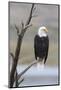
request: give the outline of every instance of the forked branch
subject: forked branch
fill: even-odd
[[[32,5],[29,16],[26,22],[25,26],[26,28],[24,30],[24,23],[22,23],[21,33],[19,33],[19,28],[15,25],[16,30],[17,30],[18,37],[16,49],[15,51],[14,62],[12,66],[11,72],[10,75],[10,87],[14,87],[13,86],[15,79],[14,78],[15,74],[18,61],[21,48],[22,42],[22,40],[26,31],[29,26],[28,25],[30,24],[32,17],[33,10],[34,8],[34,4],[32,4]],[[28,67],[27,69],[24,71],[27,71]],[[33,65],[32,63],[31,67]],[[24,73],[23,71],[22,73]],[[30,69],[30,66],[29,67]],[[21,73],[21,75],[22,75],[22,74]]]
[[[18,76],[17,76],[17,82],[18,82],[18,85],[21,84],[24,81],[24,78],[20,80],[21,76],[24,75],[34,65],[38,63],[38,61],[33,61],[31,64],[29,64],[29,66],[25,68],[19,75],[17,74]],[[16,81],[16,78],[15,78]],[[19,81],[20,80],[20,81]]]
[[[29,69],[34,65],[38,63],[38,61],[33,61],[30,65],[21,72],[18,76],[18,81],[22,75]]]

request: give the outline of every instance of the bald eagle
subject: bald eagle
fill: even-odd
[[[48,49],[49,49],[49,37],[48,37],[48,31],[46,27],[43,26],[39,28],[39,30],[38,30],[38,34],[35,36],[35,38],[34,38],[34,52],[35,52],[35,59],[39,61],[43,61],[44,64],[46,63],[47,57],[48,56]],[[44,60],[44,61],[43,60]]]

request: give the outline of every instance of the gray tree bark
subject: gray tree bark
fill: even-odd
[[[10,88],[12,88],[15,80],[14,79],[15,74],[18,61],[21,48],[22,40],[27,29],[28,28],[31,26],[30,23],[32,18],[32,14],[34,9],[34,4],[32,4],[32,5],[29,16],[25,25],[25,26],[24,28],[24,23],[22,21],[22,25],[21,32],[19,35],[19,30],[17,26],[15,24],[15,27],[17,31],[18,37],[16,49],[14,59],[13,57],[14,60],[12,61],[14,61],[12,65],[12,68],[10,74],[10,86],[9,84]]]

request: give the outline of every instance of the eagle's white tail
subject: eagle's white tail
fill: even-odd
[[[42,62],[38,62],[37,65],[37,70],[40,71],[44,69],[44,63]]]

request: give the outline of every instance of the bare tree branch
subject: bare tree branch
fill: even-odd
[[[31,26],[33,25],[31,24],[24,27],[26,28],[23,29],[26,29],[30,27]]]
[[[33,66],[33,65],[38,63],[38,61],[33,61],[29,66],[18,75],[18,81],[22,75],[29,69]]]
[[[12,52],[9,54],[11,55],[13,60],[14,60],[14,56]]]
[[[21,31],[24,27],[24,24],[22,20],[21,25]]]
[[[17,35],[19,35],[19,29],[16,24],[15,27],[17,31]]]
[[[36,9],[36,7],[34,7],[32,12],[34,12]]]
[[[23,30],[23,28],[21,29],[21,33],[19,34],[19,29],[15,24],[16,31],[17,29],[17,35],[18,33],[19,35],[18,34],[18,39],[16,48],[15,52],[14,63],[13,63],[10,75],[10,87],[13,87],[14,82],[15,80],[14,81],[14,76],[16,69],[18,61],[21,48],[22,42],[23,37],[26,31],[26,29]],[[32,4],[32,5],[28,19],[25,25],[25,26],[29,25],[32,18],[32,13],[34,6],[34,4]],[[22,26],[23,27],[23,23]],[[26,71],[27,71],[27,70],[26,69]]]
[[[37,17],[39,15],[32,15],[32,17]]]
[[[33,2],[31,9],[30,14],[27,21],[25,26],[29,24],[31,20],[32,16],[33,11],[32,13],[34,7],[34,3]]]
[[[24,80],[24,78],[21,78],[23,79],[19,81],[18,84],[19,86]]]

